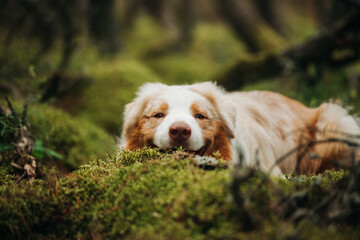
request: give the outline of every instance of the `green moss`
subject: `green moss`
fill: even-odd
[[[193,40],[186,52],[157,56],[152,58],[147,58],[143,61],[169,84],[180,84],[197,82],[202,81],[215,81],[215,75],[223,66],[225,64],[246,53],[245,47],[235,38],[231,32],[225,25],[220,24],[198,23],[194,29],[193,36]]]
[[[166,31],[152,18],[142,13],[139,17],[137,17],[133,27],[130,29],[126,29],[126,34],[124,34],[124,47],[126,50],[125,55],[128,57],[140,57],[151,49],[159,45],[166,43],[171,40],[170,33]]]
[[[4,161],[4,159],[1,155],[0,157],[0,184],[11,184],[15,178],[14,179],[13,173],[14,175],[14,170],[7,161]]]
[[[194,82],[209,81],[214,80],[213,77],[215,73],[219,66],[205,59],[200,59],[196,57],[191,57],[181,54],[176,54],[178,55],[173,55],[149,60],[147,63],[151,69],[152,69],[160,76],[165,79],[167,84],[189,84]]]
[[[214,202],[223,203],[228,202],[224,185],[228,180],[228,175],[226,171],[208,171],[200,170],[185,160],[174,161],[172,156],[159,157],[160,153],[151,149],[134,153],[122,152],[107,161],[95,161],[83,167],[68,177],[57,180],[40,181],[33,185],[23,184],[12,190],[5,186],[0,187],[1,196],[0,200],[2,208],[1,214],[2,228],[9,226],[17,229],[20,237],[27,232],[26,225],[20,215],[25,214],[25,222],[33,229],[42,229],[38,234],[45,232],[41,226],[58,215],[58,223],[48,234],[58,234],[65,231],[65,236],[71,237],[77,234],[89,237],[91,233],[100,233],[105,236],[124,236],[140,228],[155,225],[161,225],[166,221],[179,221],[183,218],[187,218],[186,226],[195,228],[193,234],[202,232],[204,227],[200,222],[207,222],[211,226],[218,223],[215,219],[219,218],[220,205],[214,206]],[[18,199],[13,204],[5,199],[9,197]],[[208,210],[199,215],[197,208]],[[46,201],[41,208],[38,204],[42,201]],[[215,184],[217,180],[223,184]],[[10,205],[17,209],[9,209]],[[129,165],[132,160],[133,164]]]
[[[229,27],[224,24],[218,23],[212,23],[212,24],[200,22],[196,26],[193,34],[194,38],[189,50],[189,55],[196,57],[201,58],[210,62],[214,62],[219,64],[223,64],[236,58],[249,54],[246,49],[245,45],[237,39],[233,32]]]
[[[35,60],[37,54],[40,49],[40,44],[36,42],[31,40],[14,37],[10,43],[6,43],[5,34],[2,32],[0,32],[0,77],[4,83],[15,87],[17,92],[21,92],[30,90],[38,87],[39,83],[44,81],[45,77],[44,74],[39,74],[39,70],[49,70],[49,66],[45,64],[37,64],[35,68],[34,64]],[[0,91],[0,95],[2,98],[4,93]]]
[[[265,23],[263,23],[265,22],[261,23],[256,26],[257,30],[256,38],[258,46],[264,51],[269,52],[276,52],[283,49],[288,45],[286,40],[277,33],[269,26]]]
[[[214,239],[235,238],[258,239],[276,239],[295,235],[302,239],[318,239],[328,234],[332,236],[343,236],[340,228],[336,226],[322,227],[302,221],[299,226],[277,218],[272,214],[272,206],[276,199],[276,195],[272,185],[262,181],[261,175],[257,175],[242,184],[241,192],[244,196],[251,197],[251,202],[246,203],[257,224],[257,230],[248,232],[241,229],[244,220],[239,217],[238,208],[232,199],[229,188],[233,169],[217,169],[210,171],[200,169],[187,159],[175,154],[164,154],[155,149],[144,149],[133,152],[120,151],[104,160],[95,160],[69,175],[61,178],[51,174],[44,180],[37,180],[32,184],[25,182],[15,185],[6,183],[0,186],[0,230],[5,237],[20,238],[31,236],[35,238],[89,238],[97,236],[102,238],[153,239]],[[351,239],[357,231],[348,227],[345,239]],[[285,189],[287,181],[292,186],[291,181],[282,179]],[[315,235],[308,234],[308,226]]]
[[[85,119],[75,118],[60,110],[54,108],[48,105],[36,104],[30,104],[28,112],[28,120],[31,128],[31,132],[34,139],[41,142],[43,146],[61,155],[63,158],[62,160],[56,159],[49,155],[45,155],[45,159],[39,159],[40,162],[45,163],[50,163],[72,170],[78,168],[80,165],[98,157],[104,156],[108,152],[112,151],[114,148],[113,138],[106,133],[94,124]],[[18,112],[20,112],[20,108],[18,108]]]
[[[103,155],[114,148],[113,138],[104,132],[104,131],[87,120],[80,118],[74,118],[62,111],[52,108],[47,105],[35,105],[29,112],[29,121],[33,130],[33,137],[38,140],[42,141],[44,146],[54,150],[63,156],[65,165],[71,169],[77,168],[82,164],[87,162],[95,158]]]
[[[67,110],[74,114],[90,120],[105,129],[115,134],[119,134],[121,129],[124,105],[132,100],[138,87],[146,82],[159,82],[160,80],[153,72],[137,61],[127,61],[118,58],[106,61],[94,65],[90,65],[84,69],[84,73],[93,80],[88,87],[82,93],[78,93],[78,97],[72,103]]]

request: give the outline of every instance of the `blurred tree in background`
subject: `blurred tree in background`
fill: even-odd
[[[131,100],[138,86],[145,82],[158,81],[170,84],[192,83],[198,81],[217,81],[229,90],[267,89],[281,92],[313,106],[330,98],[340,98],[347,104],[358,106],[358,99],[360,67],[358,61],[360,54],[359,32],[360,4],[358,0],[198,0],[117,0],[58,0],[54,1],[24,0],[0,0],[0,97],[10,96],[18,102],[29,96],[31,105],[45,104],[50,108],[60,108],[71,116],[91,122],[112,135],[118,135],[121,127],[123,106]]]

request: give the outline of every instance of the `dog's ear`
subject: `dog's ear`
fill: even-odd
[[[220,99],[221,103],[220,104],[222,105],[217,108],[222,110],[219,112],[221,121],[225,123],[224,127],[227,135],[230,139],[235,137],[234,132],[234,131],[236,127],[236,108],[233,102],[230,101],[226,99]]]
[[[129,140],[132,134],[138,125],[138,122],[143,115],[143,113],[149,101],[155,96],[157,96],[158,92],[162,90],[166,85],[159,83],[148,83],[141,86],[136,94],[136,98],[130,103],[125,106],[124,117],[123,130],[122,128],[121,146],[125,146],[127,141]]]
[[[229,100],[226,96],[226,91],[222,88],[214,83],[208,82],[204,82],[196,84],[189,85],[189,89],[198,93],[204,96],[207,100],[211,102],[215,108],[226,133],[229,138],[234,138],[234,131],[236,123],[236,108],[233,102]]]

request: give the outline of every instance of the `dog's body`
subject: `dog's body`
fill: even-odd
[[[354,158],[353,151],[346,143],[338,141],[339,138],[351,141],[350,135],[360,135],[360,129],[354,118],[348,115],[346,110],[335,104],[325,103],[314,109],[308,108],[296,101],[276,93],[263,91],[226,93],[214,84],[208,82],[191,85],[169,86],[159,83],[143,85],[140,89],[135,100],[126,106],[122,140],[122,145],[127,149],[132,150],[146,146],[168,149],[181,146],[196,154],[210,156],[217,152],[228,162],[237,162],[241,156],[244,165],[253,166],[258,162],[264,171],[272,170],[272,174],[291,173],[296,169],[303,173],[316,173],[328,169],[336,168],[339,163],[349,165]],[[274,164],[277,160],[299,146],[299,148],[278,164]]]

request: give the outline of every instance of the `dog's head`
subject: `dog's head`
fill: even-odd
[[[169,86],[158,83],[149,83],[144,85],[140,88],[134,101],[126,105],[122,138],[125,148],[132,150],[146,146],[155,147],[162,149],[170,149],[181,146],[191,152],[201,155],[211,155],[218,151],[223,159],[230,160],[232,156],[230,139],[234,137],[233,131],[235,123],[236,110],[232,103],[226,100],[224,90],[209,82],[190,85]]]

